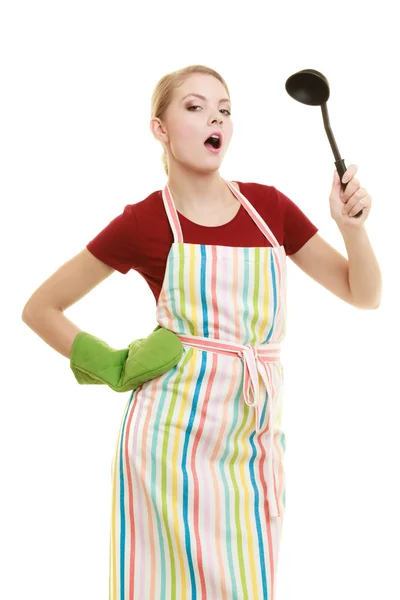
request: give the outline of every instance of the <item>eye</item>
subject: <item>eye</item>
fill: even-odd
[[[221,109],[221,112],[226,112],[228,117],[229,116],[231,115],[231,114],[229,110],[225,109]],[[193,106],[189,106],[188,109],[189,111],[192,108],[202,108],[201,106],[195,105],[191,105]]]

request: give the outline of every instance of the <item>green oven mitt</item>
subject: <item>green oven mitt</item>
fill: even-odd
[[[83,384],[105,384],[115,391],[122,392],[135,389],[147,380],[155,378],[169,370],[178,363],[183,353],[183,346],[179,337],[173,332],[158,325],[152,333],[146,338],[141,338],[132,342],[127,349],[116,350],[98,338],[83,331],[79,332],[74,341],[70,356],[70,366],[78,383]]]

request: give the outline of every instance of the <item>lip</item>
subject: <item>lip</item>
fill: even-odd
[[[205,141],[210,137],[213,135],[217,135],[219,137],[220,143],[220,147],[216,150],[220,150],[222,148],[223,140],[223,135],[221,131],[214,131],[210,133],[205,140]]]
[[[220,153],[221,149],[221,147],[216,149],[212,147],[208,146],[205,148],[209,151],[217,154]]]

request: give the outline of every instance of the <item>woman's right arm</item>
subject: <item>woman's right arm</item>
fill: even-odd
[[[39,287],[28,300],[22,312],[22,320],[40,337],[55,350],[69,359],[74,340],[81,330],[63,314],[65,310],[77,302],[114,272],[115,270],[98,259],[85,248],[81,252],[64,264]]]

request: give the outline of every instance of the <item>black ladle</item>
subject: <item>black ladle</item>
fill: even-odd
[[[324,126],[335,158],[335,164],[340,178],[342,190],[346,189],[347,183],[342,183],[342,178],[346,170],[345,162],[341,157],[334,137],[330,125],[328,113],[327,104],[330,94],[329,84],[325,76],[321,73],[312,69],[305,69],[290,76],[287,80],[285,86],[286,90],[291,97],[300,102],[307,105],[316,106],[321,105]],[[363,209],[354,216],[359,217],[363,214]]]

